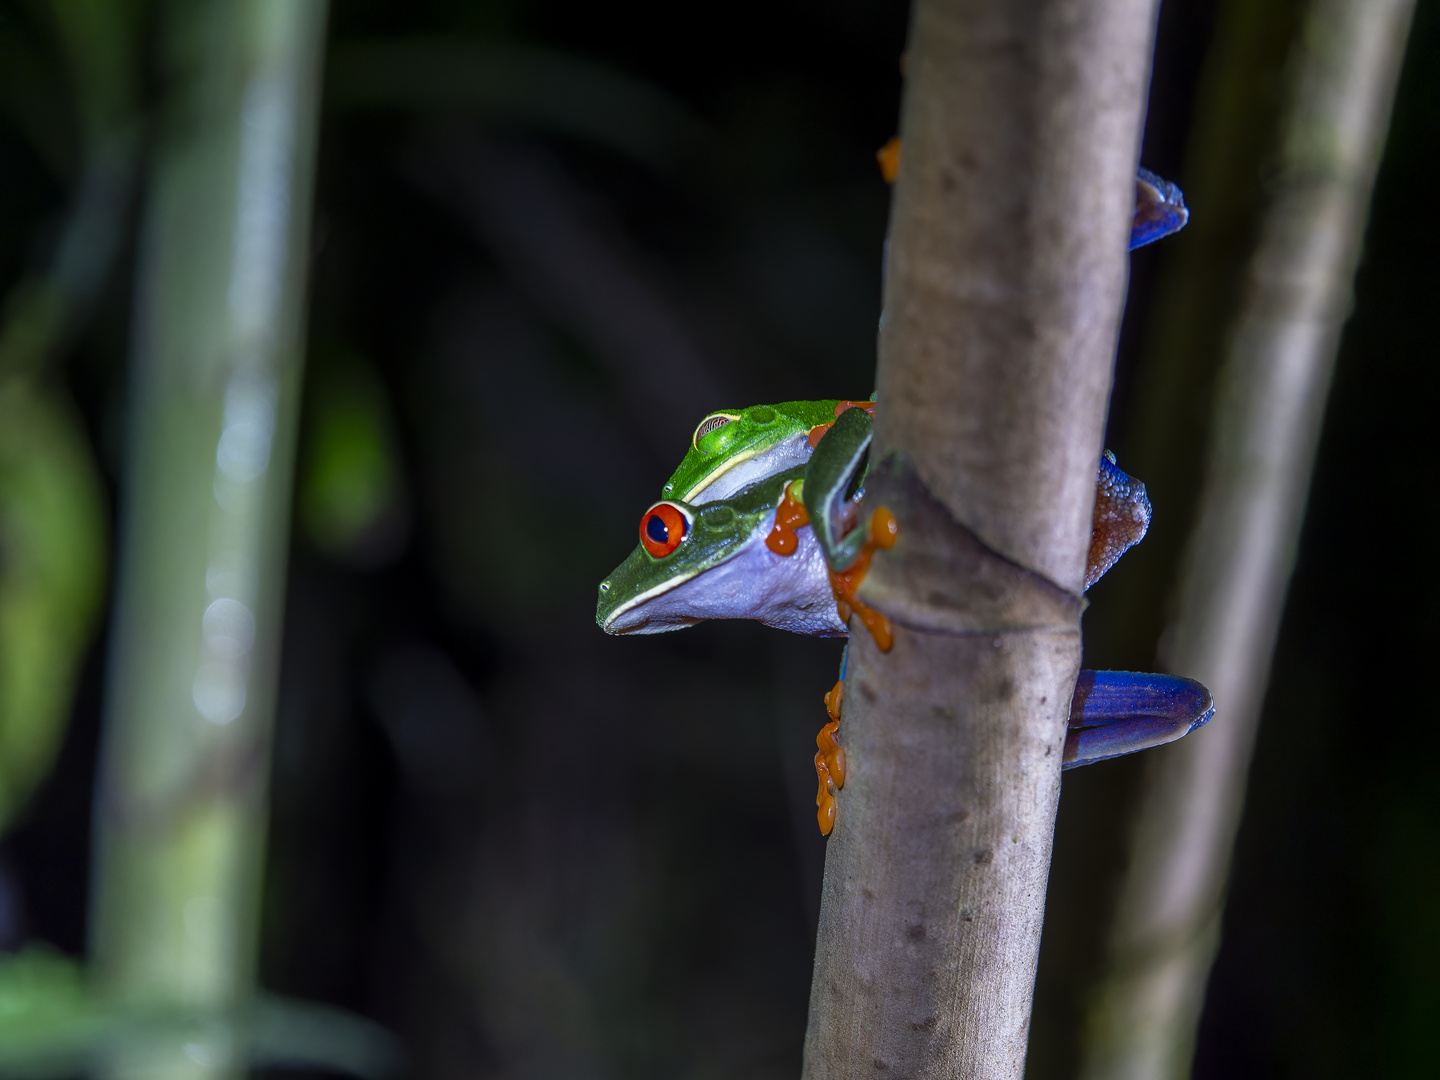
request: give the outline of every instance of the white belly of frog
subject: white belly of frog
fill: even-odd
[[[763,542],[772,525],[767,519],[734,556],[699,575],[644,594],[615,612],[602,626],[607,633],[619,635],[658,633],[681,629],[709,619],[745,619],[790,632],[823,637],[846,637],[848,628],[839,620],[822,553],[809,526],[796,530],[798,549],[788,557],[775,554]]]

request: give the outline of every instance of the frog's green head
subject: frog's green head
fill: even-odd
[[[725,499],[762,479],[806,462],[814,448],[809,439],[811,431],[835,421],[836,399],[826,399],[718,410],[706,416],[695,429],[691,447],[662,490],[661,497],[697,505]]]
[[[667,499],[652,505],[641,518],[641,545],[600,584],[596,623],[609,634],[656,633],[680,629],[711,618],[743,618],[802,633],[841,636],[846,630],[836,614],[823,557],[809,527],[798,530],[799,549],[789,556],[778,555],[765,544],[787,484],[804,476],[804,465],[778,473],[727,498],[699,504]]]

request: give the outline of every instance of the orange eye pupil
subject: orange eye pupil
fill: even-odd
[[[688,520],[683,513],[670,504],[660,503],[647,512],[641,523],[640,536],[642,545],[652,557],[663,558],[675,550],[683,539],[688,529]]]

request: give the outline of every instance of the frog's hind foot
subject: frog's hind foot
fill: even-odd
[[[1183,194],[1177,185],[1141,167],[1136,176],[1136,201],[1130,243],[1131,250],[1147,245],[1181,230],[1188,223],[1189,211],[1185,204]]]
[[[818,787],[816,800],[818,824],[822,835],[829,835],[834,825],[836,814],[836,792],[844,786],[847,769],[847,761],[844,749],[836,742],[843,698],[844,681],[838,681],[824,697],[827,713],[831,719],[816,736],[817,751],[814,761],[817,775]]]
[[[1081,672],[1073,695],[1062,768],[1068,769],[1114,758],[1177,740],[1207,723],[1216,711],[1208,688],[1193,680],[1170,675],[1088,670]]]
[[[836,797],[837,787],[828,769],[823,752],[817,752],[814,759],[818,782],[818,787],[816,799],[817,813],[817,823],[822,836],[828,836],[833,829],[836,820],[837,806]]]
[[[1107,450],[1099,463],[1091,542],[1088,554],[1085,584],[1086,591],[1106,573],[1125,552],[1144,538],[1151,522],[1152,508],[1144,484],[1119,469],[1112,454]]]

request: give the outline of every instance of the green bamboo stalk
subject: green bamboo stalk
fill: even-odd
[[[253,990],[259,888],[296,424],[324,0],[228,0],[199,4],[177,0],[166,8],[163,32],[168,94],[143,230],[122,520],[121,556],[97,807],[92,951],[98,988],[119,1009],[181,1010],[221,1021],[182,1041],[133,1040],[112,1057],[111,1075],[157,1077],[234,1076],[244,1070],[234,1027],[222,1021],[247,1009]]]
[[[1108,976],[1092,996],[1081,1075],[1091,1080],[1156,1080],[1188,1076],[1208,974],[1216,948],[1233,844],[1243,804],[1245,783],[1341,329],[1349,313],[1352,281],[1413,7],[1412,0],[1310,0],[1304,7],[1285,63],[1278,139],[1269,165],[1258,229],[1231,307],[1191,308],[1197,319],[1225,328],[1204,485],[1182,567],[1177,607],[1161,641],[1160,660],[1165,667],[1203,680],[1215,695],[1217,715],[1202,737],[1156,752],[1148,764],[1108,949]],[[1262,24],[1243,0],[1230,12],[1228,54],[1244,55]],[[1220,78],[1208,106],[1216,116],[1238,103]]]
[[[894,200],[872,466],[865,505],[893,510],[899,529],[893,550],[878,552],[859,595],[894,624],[893,650],[884,653],[853,618],[842,731],[850,766],[827,852],[804,1070],[806,1078],[1017,1078],[1022,1075],[1068,711],[1080,662],[1080,595],[1127,263],[1126,242],[1155,11],[1147,0],[918,0],[912,16],[902,128],[904,159]]]

